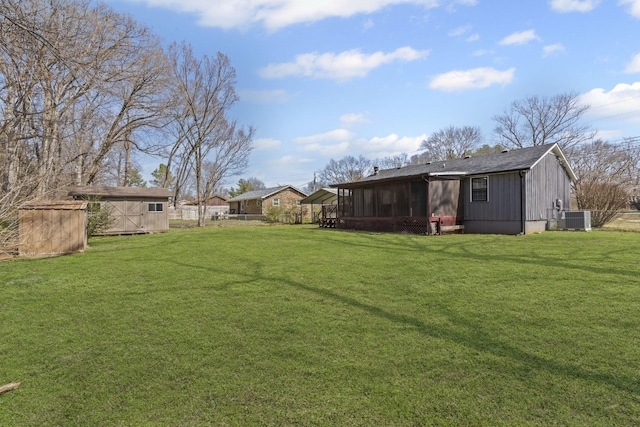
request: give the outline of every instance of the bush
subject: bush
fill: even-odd
[[[280,218],[280,215],[282,215],[284,211],[282,207],[276,206],[272,206],[267,209],[265,217],[266,222],[271,224],[279,222]]]
[[[100,234],[109,229],[114,225],[115,219],[112,214],[112,209],[110,209],[108,205],[100,203],[99,198],[86,198],[85,200],[88,205],[87,232],[88,237]]]
[[[625,188],[621,185],[615,183],[600,181],[589,181],[577,183],[575,190],[577,208],[581,210],[591,210],[591,226],[598,228],[603,226],[614,218],[618,211],[628,207],[629,195]]]

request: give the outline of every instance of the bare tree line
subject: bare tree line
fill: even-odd
[[[94,185],[101,184],[130,185],[134,170],[133,160],[138,153],[160,154],[179,172],[175,188],[184,188],[189,180],[194,181],[201,200],[227,175],[237,173],[245,167],[252,143],[253,129],[245,130],[227,117],[228,108],[238,99],[234,92],[235,72],[224,54],[202,59],[195,58],[188,45],[175,45],[166,51],[155,34],[129,16],[117,13],[104,4],[81,0],[0,0],[0,164],[0,222],[6,223],[20,203],[33,198],[52,198],[64,196],[69,185]]]

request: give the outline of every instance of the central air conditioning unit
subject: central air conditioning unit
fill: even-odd
[[[572,230],[591,231],[591,211],[565,211],[561,213],[561,217],[558,221],[558,230]]]

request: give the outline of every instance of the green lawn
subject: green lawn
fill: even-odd
[[[40,425],[91,426],[124,425],[474,425],[577,425],[627,426],[640,424],[640,234],[610,231],[546,233],[524,237],[483,235],[421,236],[343,232],[307,226],[276,226],[268,227],[219,227],[173,230],[165,234],[91,239],[91,248],[83,254],[46,259],[0,262],[0,385],[20,381],[20,389],[0,395],[0,426]]]

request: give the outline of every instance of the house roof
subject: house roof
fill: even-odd
[[[282,191],[288,189],[290,189],[301,194],[303,197],[307,194],[294,187],[289,185],[284,185],[286,186],[281,186],[268,188],[259,190],[255,190],[243,193],[226,201],[231,202],[246,200],[260,199],[264,199]]]
[[[331,203],[337,200],[337,189],[333,188],[321,188],[310,195],[304,198],[299,202],[302,204],[324,204]]]
[[[571,179],[575,181],[576,176],[558,145],[553,143],[497,153],[493,153],[416,165],[410,165],[405,167],[381,170],[375,174],[352,183],[333,184],[332,187],[339,187],[348,184],[358,185],[363,183],[418,176],[455,176],[460,177],[531,169],[543,158],[551,152],[557,157]]]
[[[171,196],[171,192],[167,189],[163,188],[128,187],[89,186],[74,186],[69,189],[68,195],[75,197],[89,196],[108,197],[129,197],[152,198],[168,198]]]

